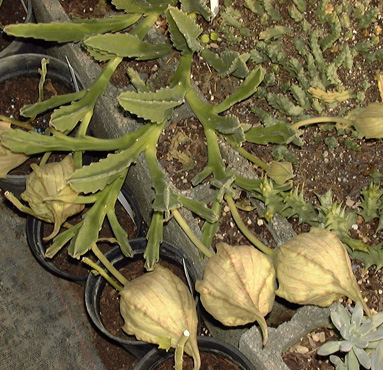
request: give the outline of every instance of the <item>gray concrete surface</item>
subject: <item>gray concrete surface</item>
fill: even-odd
[[[0,370],[101,370],[105,369],[91,341],[94,331],[87,317],[81,300],[72,294],[69,284],[75,284],[55,278],[40,266],[31,253],[27,244],[25,232],[25,218],[17,214],[5,204],[0,190],[0,345]]]

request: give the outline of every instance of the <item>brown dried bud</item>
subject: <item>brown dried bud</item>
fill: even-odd
[[[278,248],[275,255],[275,267],[279,284],[276,294],[291,302],[299,304],[311,304],[326,307],[343,296],[347,296],[355,301],[360,301],[368,314],[369,310],[362,297],[357,283],[351,268],[351,263],[346,248],[334,233],[324,229],[312,228],[310,232],[299,234]]]
[[[73,204],[79,194],[66,182],[76,169],[72,156],[67,156],[60,162],[50,163],[40,166],[33,164],[31,165],[33,172],[27,177],[26,189],[21,195],[22,199],[28,202],[35,216],[45,221],[54,223],[54,229],[51,235],[45,239],[50,239],[57,235],[61,226],[67,218],[84,210],[84,204]]]
[[[15,153],[1,145],[0,141],[0,178],[6,178],[9,171],[17,167],[26,161],[29,157],[22,153]],[[2,121],[0,121],[0,136],[4,132],[10,129],[10,123]]]
[[[193,357],[195,370],[200,369],[200,357],[197,342],[197,329],[198,319],[196,311],[195,302],[186,285],[176,276],[169,270],[157,264],[152,272],[148,272],[125,285],[123,289],[120,293],[121,298],[120,303],[120,311],[125,321],[123,329],[127,334],[136,336],[137,339],[151,343],[158,344],[163,348],[169,347],[176,348],[178,342],[186,329],[190,335],[185,345],[184,349],[186,353]]]
[[[263,342],[266,343],[268,336],[267,327],[264,316],[271,311],[274,302],[276,285],[275,272],[271,258],[251,246],[232,246],[220,242],[217,246],[217,253],[208,260],[205,268],[203,280],[196,283],[196,289],[200,294],[202,304],[209,313],[223,324],[229,326],[236,326],[258,321],[263,333]]]

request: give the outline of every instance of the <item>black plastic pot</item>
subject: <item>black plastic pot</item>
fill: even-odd
[[[212,337],[198,336],[198,344],[200,352],[207,352],[212,353],[218,356],[221,356],[231,361],[235,365],[236,365],[242,370],[257,370],[245,356],[243,353],[236,348],[221,340]],[[174,351],[170,351],[166,352],[157,348],[154,348],[145,355],[136,365],[133,370],[156,370],[160,365],[174,356]]]
[[[54,82],[66,87],[69,91],[74,92],[75,88],[74,82],[68,64],[56,58],[41,54],[28,53],[9,56],[5,58],[0,59],[0,83],[18,77],[40,77],[38,70],[41,66],[41,61],[43,57],[49,59],[49,63],[47,69],[47,77],[51,79]],[[25,190],[25,184],[27,175],[10,175],[4,179],[0,179],[0,186],[3,190],[12,192],[15,196],[19,197],[21,193]],[[85,88],[77,73],[75,73],[77,84],[80,89]]]
[[[88,277],[87,275],[77,275],[60,270],[53,260],[45,257],[46,247],[43,241],[43,232],[44,222],[32,216],[28,216],[26,224],[26,232],[28,243],[33,255],[42,266],[51,273],[57,276],[77,283],[84,286]],[[135,217],[134,221],[137,227],[137,231],[135,237],[142,235],[142,219],[136,199],[130,189],[125,185],[121,188],[121,192],[131,207]]]
[[[35,50],[41,51],[41,48],[36,41],[27,39],[23,39],[15,38],[7,47],[0,52],[0,58],[4,58],[12,55],[30,52],[32,52]],[[21,2],[26,9],[25,23],[35,23],[35,19],[33,13],[32,0],[23,0],[23,2],[20,0],[11,0]],[[1,12],[1,7],[0,10]]]
[[[124,339],[111,334],[104,325],[100,312],[100,299],[106,284],[106,280],[100,276],[96,276],[90,273],[85,287],[85,301],[86,309],[91,320],[98,330],[113,343],[119,345],[135,357],[139,359],[146,355],[148,351],[154,349],[155,345],[145,342],[132,339]],[[163,242],[160,247],[160,260],[169,262],[184,270],[185,263],[193,288],[197,279],[197,273],[194,266],[184,251],[170,244]],[[114,248],[105,254],[108,259],[117,269],[121,269],[134,261],[143,259],[143,255],[148,241],[144,238],[138,238],[129,241],[134,251],[134,257],[130,258],[124,257],[118,248]],[[198,297],[196,296],[197,313],[199,312],[198,305]]]

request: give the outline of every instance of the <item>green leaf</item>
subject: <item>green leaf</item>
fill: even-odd
[[[160,245],[163,240],[163,228],[164,222],[163,217],[163,213],[159,211],[154,211],[153,214],[149,229],[147,234],[147,238],[148,242],[145,250],[144,257],[146,260],[145,264],[145,268],[150,271],[154,269],[155,264],[159,261],[159,255]]]
[[[149,88],[148,87],[140,76],[139,73],[132,68],[128,66],[127,70],[127,74],[129,78],[131,83],[137,91],[142,93],[145,92],[149,92]]]
[[[280,112],[289,116],[298,116],[302,114],[303,112],[303,108],[299,106],[294,105],[286,96],[280,94],[276,94],[268,93],[267,96],[267,100],[269,104]]]
[[[56,95],[44,101],[38,103],[25,105],[20,109],[20,114],[25,117],[33,117],[37,115],[57,107],[74,101],[79,100],[85,96],[88,92],[85,88],[84,90],[77,92],[61,95]]]
[[[116,178],[120,177],[123,173],[132,163],[136,161],[140,152],[133,146],[119,153],[109,154],[106,158],[76,170],[69,180],[69,182],[74,189],[79,192],[89,193],[93,193],[103,189],[109,184],[113,182]]]
[[[117,241],[124,256],[129,257],[133,257],[134,254],[131,246],[128,240],[129,238],[128,234],[127,233],[124,229],[119,222],[115,212],[115,208],[111,209],[113,210],[108,211],[107,216],[110,225],[112,229],[114,235],[117,240]],[[110,199],[107,200],[110,202]],[[131,239],[132,235],[130,235]]]
[[[150,121],[159,123],[171,117],[172,112],[172,108],[182,104],[184,101],[184,91],[181,86],[177,86],[174,88],[169,88],[169,87],[161,89],[155,92],[145,92],[141,93],[131,92],[124,92],[119,95],[118,100],[121,106],[126,110],[133,114]]]
[[[169,24],[171,39],[175,48],[181,51],[181,54],[187,55],[200,51],[203,47],[198,43],[198,38],[202,32],[202,28],[198,26],[194,20],[189,16],[180,10],[173,7],[169,7],[166,12],[166,16]]]
[[[255,93],[260,83],[262,82],[265,75],[265,70],[261,67],[257,67],[256,69],[252,70],[236,91],[219,104],[213,107],[213,112],[218,113],[223,112],[231,107],[235,104],[241,101],[246,99]]]
[[[367,251],[367,252],[358,251],[358,250],[353,251],[350,253],[351,257],[356,259],[364,263],[366,269],[368,269],[372,266],[375,265],[376,267],[376,271],[379,271],[383,266],[383,252],[382,245],[380,244],[376,246],[368,246]]]
[[[270,126],[264,127],[262,126],[254,127],[249,130],[245,133],[246,141],[258,144],[266,145],[270,143],[279,144],[288,144],[293,140],[296,135],[296,131],[287,125],[282,123],[281,123]]]
[[[358,213],[362,216],[366,223],[371,223],[374,219],[379,217],[378,210],[381,206],[382,202],[381,197],[382,199],[383,192],[380,188],[380,184],[376,185],[372,182],[371,182],[368,188],[361,191],[362,200],[360,205],[361,209]]]
[[[102,35],[92,36],[86,39],[84,42],[85,47],[89,50],[94,50],[101,53],[106,52],[106,55],[112,55],[122,57],[136,58],[138,60],[147,60],[159,58],[169,54],[171,50],[171,46],[167,44],[158,44],[154,45],[141,40],[137,36],[125,33],[110,34],[110,33]]]
[[[273,27],[267,28],[266,30],[261,32],[259,36],[259,37],[261,40],[265,40],[276,39],[290,32],[291,32],[291,28],[284,26],[275,26]]]
[[[211,9],[206,5],[206,1],[202,0],[182,0],[181,3],[181,10],[187,14],[192,13],[197,13],[202,15],[206,21],[210,21],[212,14]]]
[[[217,222],[219,218],[217,214],[211,209],[209,209],[205,203],[189,198],[183,196],[179,196],[179,199],[184,207],[194,213],[198,216],[211,223]]]
[[[220,77],[225,77],[232,74],[234,76],[240,78],[245,78],[249,72],[246,63],[250,56],[248,53],[240,55],[240,54],[234,51],[228,50],[224,51],[220,57],[215,53],[206,48],[202,50],[201,55],[206,61],[210,65],[219,73]]]
[[[118,9],[124,10],[128,13],[136,12],[148,14],[153,13],[160,13],[164,12],[169,5],[175,6],[178,2],[175,0],[153,0],[149,1],[145,0],[112,0],[112,4]]]
[[[41,39],[48,41],[53,41],[62,43],[69,42],[78,42],[89,36],[99,34],[118,31],[128,27],[138,21],[141,16],[140,14],[132,14],[130,15],[121,15],[100,19],[93,19],[82,23],[72,22],[63,22],[41,23],[37,24],[33,23],[14,24],[6,26],[3,31],[8,34],[17,37],[23,37]]]

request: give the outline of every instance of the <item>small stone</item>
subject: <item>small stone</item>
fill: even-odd
[[[298,345],[296,348],[296,352],[302,354],[309,352],[309,349],[307,347]]]

